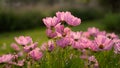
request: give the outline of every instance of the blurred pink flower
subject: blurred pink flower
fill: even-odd
[[[48,29],[47,28],[46,33],[49,38],[53,38],[57,36],[57,34],[55,30]]]
[[[36,60],[36,61],[41,59],[43,55],[39,48],[35,48],[35,49],[29,52],[29,54],[32,59]]]
[[[59,24],[56,26],[57,36],[60,37],[65,37],[69,35],[70,35],[71,29],[67,27],[64,27],[64,25]]]
[[[56,14],[57,18],[61,21],[66,21],[66,17],[69,15],[71,15],[71,13],[67,11],[65,12],[56,12]]]
[[[93,46],[92,41],[85,37],[81,37],[80,42],[80,49],[84,49],[88,48],[89,49],[92,44]]]
[[[62,38],[56,41],[56,44],[61,47],[64,48],[69,45],[70,45],[70,39],[66,37],[64,38]]]
[[[118,36],[114,33],[108,33],[106,36],[111,39],[118,39]]]
[[[19,44],[24,46],[28,44],[32,43],[32,38],[28,36],[21,36],[19,37],[15,37],[15,41]]]
[[[96,34],[99,35],[106,35],[106,31],[100,31]]]
[[[58,26],[57,24],[55,28],[56,28],[57,35],[58,37],[62,37],[62,35],[64,32],[64,25],[58,24]]]
[[[73,31],[68,27],[64,28],[64,33],[69,34],[71,33],[69,32]]]
[[[92,28],[88,28],[88,33],[89,31],[90,35],[94,36],[98,36],[96,35],[99,33],[99,29],[98,29],[94,27],[90,27]]]
[[[54,44],[53,40],[49,40],[47,43],[43,43],[41,47],[40,45],[40,50],[43,51],[47,50],[51,52],[55,47]]]
[[[28,46],[25,46],[24,49],[25,52],[29,52],[36,48],[38,44],[37,42],[34,43]]]
[[[80,25],[81,21],[81,19],[73,16],[71,15],[69,15],[67,19],[66,17],[66,20],[67,24],[72,26],[76,26]]]
[[[97,61],[95,57],[96,56],[91,56],[87,59],[92,62],[96,62]]]
[[[112,40],[114,41],[114,51],[116,54],[120,54],[120,39],[116,39]]]
[[[99,35],[95,38],[94,42],[100,51],[101,50],[110,50],[111,49],[113,45],[113,41],[105,36],[101,35]]]
[[[14,50],[19,51],[20,49],[16,43],[12,43],[11,46]]]
[[[80,47],[80,40],[82,32],[71,32],[70,34],[71,38],[71,42],[70,42],[73,48],[75,48],[79,49]]]
[[[99,65],[97,59],[96,60],[95,56],[90,56],[88,59],[91,66],[92,64],[94,68],[99,68]]]
[[[89,49],[91,49],[93,51],[98,51],[99,50],[98,46],[94,43],[94,40],[91,45],[90,44]]]
[[[46,17],[48,18],[44,18],[43,21],[47,28],[49,29],[53,29],[59,22],[58,18],[56,17],[51,18],[53,17]]]
[[[81,19],[78,18],[73,16],[70,12],[66,11],[67,12],[57,12],[56,15],[59,20],[63,22],[65,21],[66,23],[72,26],[76,26],[80,24],[81,23]]]
[[[12,61],[12,60],[14,57],[15,56],[11,54],[7,54],[0,57],[0,63],[7,63],[11,61]]]
[[[19,66],[23,66],[25,61],[25,59],[21,60],[19,60],[17,64]]]
[[[54,42],[53,40],[49,40],[48,43],[48,51],[53,51],[54,47],[55,49]]]
[[[80,39],[82,35],[82,32],[71,32],[70,35],[72,39],[76,40],[76,41]]]
[[[14,65],[19,66],[23,66],[25,61],[25,59],[21,60],[18,60],[18,62],[10,62],[8,63]]]
[[[40,50],[44,51],[47,50],[47,43],[43,43],[40,47]]]
[[[80,41],[75,41],[71,42],[72,47],[76,49],[80,49]]]
[[[83,31],[82,36],[88,38],[90,37],[90,33],[88,32],[84,32]]]
[[[23,56],[23,51],[21,51],[16,54],[20,57]]]

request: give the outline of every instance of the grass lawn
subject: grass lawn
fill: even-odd
[[[11,32],[1,33],[0,36],[0,54],[7,53],[11,52],[13,50],[10,48],[10,44],[13,42],[15,42],[14,39],[15,36],[19,36],[23,35],[26,36],[30,36],[32,37],[34,41],[39,42],[39,46],[40,45],[44,42],[46,42],[46,40],[48,40],[45,33],[45,27],[41,27],[39,28],[34,29],[30,30],[26,30],[20,31]],[[95,54],[99,62],[101,67],[99,68],[120,68],[120,60],[119,62],[120,58],[119,58],[120,56],[119,55],[115,56],[114,56],[113,52],[109,51],[111,52],[101,53],[99,53]],[[104,26],[103,23],[97,22],[98,21],[94,21],[90,22],[85,22],[81,23],[81,25],[72,28],[74,31],[87,30],[88,27],[96,27],[100,29],[100,30],[104,30]],[[71,67],[69,68],[75,67],[73,68],[78,68],[77,65],[78,65],[80,66],[78,62],[76,60],[77,60],[79,59],[74,60],[77,62],[72,63],[75,64]],[[3,45],[4,47],[6,44],[6,48],[8,49],[4,49]]]

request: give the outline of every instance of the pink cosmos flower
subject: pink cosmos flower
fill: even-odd
[[[36,61],[41,59],[43,55],[39,48],[35,48],[35,49],[29,52],[29,54],[32,59],[36,60]]]
[[[89,60],[89,64],[92,65],[93,65],[94,68],[99,68],[99,65],[97,59],[96,60],[95,56],[91,56],[87,59]]]
[[[40,50],[44,51],[47,50],[47,43],[43,43],[40,47]]]
[[[66,37],[70,35],[71,29],[67,27],[64,27],[64,25],[59,24],[56,26],[57,36],[58,37]]]
[[[81,23],[81,19],[78,18],[73,16],[70,12],[57,12],[56,14],[57,18],[61,21],[64,21],[68,24],[72,26],[76,26],[80,24]]]
[[[84,32],[83,31],[82,36],[88,38],[90,37],[90,33],[88,32]]]
[[[69,34],[71,31],[72,30],[68,27],[67,26],[64,30],[65,33]]]
[[[12,43],[11,46],[14,50],[19,51],[20,49],[16,43]]]
[[[76,26],[80,25],[81,21],[82,20],[78,18],[71,15],[69,15],[67,19],[66,17],[66,20],[67,24],[72,26]]]
[[[97,61],[95,57],[96,56],[91,56],[87,59],[92,62],[96,62]]]
[[[8,62],[9,64],[19,66],[23,66],[25,61],[25,59],[21,60],[19,60],[16,62],[10,61],[12,62]]]
[[[90,28],[88,28],[88,33],[89,31],[90,35],[95,36],[97,36],[98,32],[99,34],[99,29],[98,29],[94,27]]]
[[[79,40],[81,38],[82,34],[82,32],[71,32],[70,34],[71,38],[75,40]]]
[[[114,51],[116,54],[120,54],[120,43],[116,43],[114,47]]]
[[[55,48],[53,40],[49,40],[47,43],[43,43],[41,47],[40,48],[41,51],[43,51],[47,50],[51,52],[54,48]]]
[[[59,22],[58,18],[56,17],[50,18],[52,17],[46,17],[48,18],[44,18],[43,21],[47,28],[49,29],[53,29]]]
[[[113,41],[105,36],[101,35],[99,35],[95,38],[94,42],[100,51],[101,50],[110,50],[111,49],[113,45]]]
[[[75,41],[71,42],[72,47],[76,49],[80,49],[80,41]]]
[[[21,36],[19,37],[15,37],[15,41],[19,44],[24,46],[28,44],[32,43],[32,38],[28,36]]]
[[[12,60],[14,56],[10,54],[6,54],[8,55],[4,55],[0,57],[0,63],[7,63],[11,61],[12,61]]]
[[[52,17],[46,17],[48,18],[44,18],[43,21],[47,28],[46,33],[49,38],[53,38],[57,36],[56,30],[55,27],[59,22],[58,18],[56,17],[50,18]]]
[[[91,45],[93,45],[91,40],[87,39],[89,38],[81,37],[80,42],[80,49],[83,49],[90,48]]]
[[[48,29],[47,28],[46,33],[49,38],[54,38],[58,35],[57,34],[55,30]]]
[[[35,43],[34,43],[29,46],[25,46],[24,49],[25,52],[29,52],[36,48],[38,44],[36,41]]]
[[[91,44],[89,47],[90,50],[91,48],[91,50],[96,52],[97,51],[99,50],[98,45],[97,47],[96,42],[95,44],[93,40]]]
[[[62,37],[62,36],[64,32],[64,27],[65,29],[64,25],[58,24],[58,26],[57,24],[55,28],[56,28],[57,35],[58,37]]]
[[[108,33],[106,36],[111,39],[118,39],[118,36],[114,33]]]
[[[116,39],[112,40],[114,41],[114,51],[116,54],[120,54],[120,39]]]
[[[18,66],[23,66],[25,61],[25,59],[21,60],[20,60],[16,63],[11,63]]]
[[[57,18],[61,21],[66,21],[66,17],[69,15],[71,15],[71,13],[67,11],[65,12],[56,12],[56,14]]]
[[[70,39],[66,37],[64,38],[62,38],[56,41],[56,44],[61,47],[64,48],[69,45],[70,45]]]
[[[106,35],[106,31],[101,31],[96,34],[98,35]]]
[[[20,59],[16,65],[19,66],[23,66],[25,61],[25,59],[21,60]]]
[[[71,32],[70,37],[71,35],[71,42],[70,42],[73,48],[75,48],[79,49],[80,47],[80,40],[82,32]]]
[[[53,40],[49,40],[51,41],[48,41],[48,51],[51,51],[49,52],[53,51],[54,47],[55,49],[54,45],[54,41]]]
[[[23,51],[21,51],[16,54],[20,57],[23,56]]]

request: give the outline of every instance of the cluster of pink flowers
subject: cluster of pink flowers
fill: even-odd
[[[27,53],[28,57],[29,57],[35,60],[40,60],[38,59],[42,58],[42,51],[41,53],[40,48],[36,47],[38,46],[38,43],[36,41],[35,43],[33,42],[31,37],[27,36],[26,37],[22,36],[18,37],[19,38],[15,37],[16,42],[20,45],[22,46],[22,48],[23,52]],[[14,43],[14,47],[12,44],[11,46],[16,50],[17,48],[17,51],[21,51],[17,44],[15,45]]]
[[[55,39],[54,44],[54,46],[59,46],[63,48],[68,47],[66,46],[70,46],[74,49],[78,49],[76,50],[83,52],[83,55],[81,55],[82,59],[84,55],[84,59],[86,56],[85,51],[83,50],[89,51],[87,50],[95,52],[106,51],[110,50],[114,48],[114,52],[116,53],[120,53],[120,40],[116,34],[114,33],[108,33],[105,31],[101,31],[97,28],[93,27],[87,29],[89,30],[82,32],[84,31],[76,31],[78,32],[73,31],[68,27],[64,27],[66,26],[62,23],[65,23],[70,26],[77,26],[81,23],[81,19],[73,16],[70,12],[58,12],[57,11],[56,16],[52,17],[54,18],[50,17],[44,18],[43,21],[47,28],[46,32],[48,37],[52,39]],[[91,54],[89,57],[88,55],[86,59],[90,61],[94,61],[96,63],[93,65],[97,66],[98,64],[98,63],[94,56],[91,57]],[[45,47],[45,45],[40,46],[43,47]]]
[[[13,65],[22,66],[27,62],[24,61],[28,61],[32,59],[32,61],[36,61],[40,60],[43,56],[43,52],[46,51],[50,52],[55,51],[56,48],[59,47],[64,49],[65,48],[70,47],[74,50],[77,50],[83,54],[79,57],[82,59],[89,60],[88,65],[92,65],[95,67],[93,68],[98,68],[99,66],[97,59],[91,54],[88,53],[91,52],[98,52],[107,51],[113,49],[115,53],[120,54],[120,40],[118,36],[114,33],[108,33],[104,31],[100,31],[99,29],[94,27],[88,28],[88,30],[86,31],[76,31],[78,32],[72,31],[73,30],[69,27],[66,27],[65,23],[70,26],[77,26],[81,24],[81,19],[74,16],[69,12],[58,12],[57,11],[56,16],[52,17],[47,17],[43,19],[43,21],[46,27],[47,27],[46,32],[47,36],[51,39],[47,42],[46,42],[39,47],[37,42],[33,42],[31,37],[27,36],[25,36],[15,37],[15,41],[18,43],[12,43],[11,46],[15,51],[15,54],[6,54],[0,57],[0,63],[4,63]],[[19,57],[25,57],[21,60],[19,60]]]
[[[0,57],[0,63],[4,63],[8,65],[5,66],[11,65],[22,66],[24,65],[24,61],[26,61],[24,59],[20,60],[15,60],[18,59],[18,55],[10,54],[6,54]]]
[[[46,32],[48,36],[48,37],[53,38],[57,36],[58,34],[59,32],[59,34],[63,33],[63,32],[68,30],[67,27],[65,31],[64,26],[65,25],[61,25],[65,22],[71,26],[76,26],[80,24],[81,23],[81,19],[78,18],[73,16],[70,12],[58,12],[57,11],[56,16],[52,17],[48,17],[43,19],[43,21],[47,28]]]
[[[89,49],[93,51],[100,51],[107,50],[111,50],[112,47],[116,47],[118,45],[118,41],[117,44],[116,43],[115,45],[116,41],[114,41],[119,39],[118,36],[113,33],[108,33],[104,31],[100,31],[99,29],[94,27],[90,28],[87,28],[89,29],[85,32],[81,31],[76,31],[78,32],[73,31],[68,27],[64,27],[66,26],[62,24],[62,22],[66,23],[71,26],[76,26],[80,24],[81,23],[81,19],[73,16],[70,12],[58,12],[57,11],[56,16],[52,17],[54,18],[50,17],[44,18],[43,21],[47,28],[47,31],[46,32],[48,37],[54,39],[56,39],[56,42],[55,43],[59,46],[63,48],[69,45],[70,45],[74,48],[80,50],[78,49],[82,50],[85,49]]]
[[[0,57],[0,63],[6,63],[6,66],[5,67],[7,68],[9,64],[9,67],[11,67],[11,65],[21,66],[25,66],[23,65],[27,62],[24,62],[32,59],[33,61],[37,61],[41,59],[43,55],[43,54],[39,47],[38,46],[37,48],[38,44],[36,41],[35,43],[33,42],[31,37],[27,36],[21,36],[19,37],[15,37],[15,41],[18,43],[12,43],[11,46],[15,51],[14,54],[7,54]],[[20,57],[25,57],[21,60],[18,59],[20,58],[22,58]]]

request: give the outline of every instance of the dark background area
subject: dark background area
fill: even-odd
[[[0,0],[0,32],[8,32],[12,31],[21,30],[30,29],[40,27],[44,27],[44,24],[42,22],[42,18],[46,17],[47,16],[51,16],[55,15],[55,12],[60,11],[69,11],[74,15],[82,19],[82,22],[87,21],[99,20],[101,22],[106,26],[106,30],[118,32],[120,32],[120,12],[120,0],[73,0],[75,1],[71,0]]]

